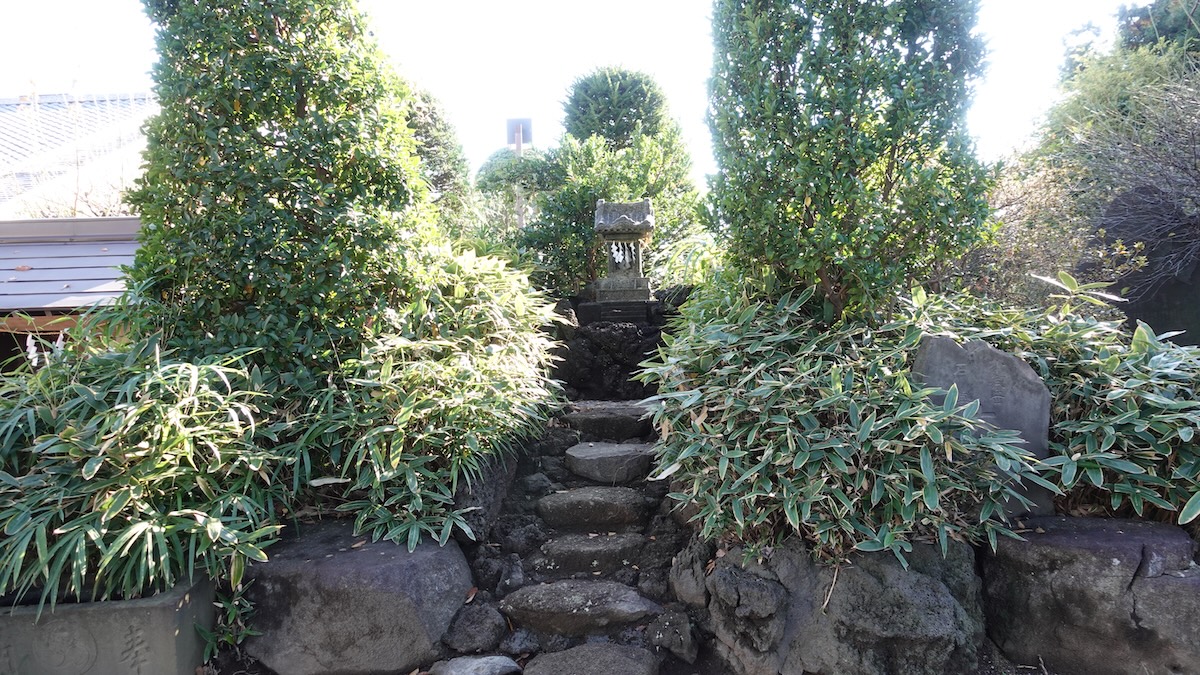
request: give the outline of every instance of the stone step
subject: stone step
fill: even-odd
[[[651,425],[648,415],[649,409],[635,402],[625,401],[601,401],[587,400],[571,402],[570,406],[571,410],[563,418],[570,427],[579,431],[585,439],[619,442],[634,438],[647,438],[651,433]]]
[[[540,499],[536,506],[538,514],[553,528],[583,530],[595,529],[600,530],[625,529],[642,524],[649,510],[646,497],[640,491],[626,487],[583,487],[550,494]]]
[[[634,568],[640,552],[647,542],[646,538],[637,534],[567,534],[552,539],[541,547],[542,556],[535,564],[535,569],[543,575],[560,578],[581,574],[605,577],[621,570]]]
[[[565,580],[551,583],[524,587],[505,597],[500,603],[500,610],[516,622],[536,631],[573,636],[582,636],[612,632],[643,619],[661,614],[663,608],[642,596],[632,588],[618,583],[605,581]]]
[[[575,445],[566,451],[566,466],[574,474],[597,482],[615,485],[622,485],[646,478],[653,458],[652,445],[643,443],[634,444],[628,443],[621,444],[600,442],[589,442]]]
[[[586,644],[571,649],[538,656],[529,663],[524,671],[525,675],[657,675],[659,669],[656,657],[647,650],[625,645],[609,644]]]

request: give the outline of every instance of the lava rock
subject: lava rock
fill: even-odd
[[[460,609],[443,638],[443,642],[453,650],[466,654],[478,653],[495,650],[507,631],[507,625],[505,619],[495,607],[479,604],[468,604]]]
[[[454,509],[461,512],[464,520],[472,533],[482,536],[489,532],[499,516],[505,498],[513,481],[518,466],[515,458],[493,458],[483,464],[480,475],[473,480],[460,482],[454,496]],[[467,546],[473,543],[473,539],[461,528],[455,528],[454,537],[462,545]]]
[[[695,663],[699,650],[699,645],[695,639],[690,620],[686,614],[682,612],[673,611],[664,613],[655,619],[647,629],[651,645],[666,649],[682,660],[690,664]]]
[[[256,607],[255,627],[262,634],[246,639],[246,651],[272,670],[291,675],[316,675],[329,672],[329,664],[336,664],[341,673],[407,672],[440,656],[440,641],[472,585],[470,570],[458,544],[452,541],[443,547],[427,539],[410,552],[404,545],[354,536],[351,522],[328,522],[302,528],[300,535],[273,545],[269,562],[250,565],[245,574],[251,583],[246,594]]]
[[[714,559],[716,548],[714,544],[695,536],[674,558],[669,575],[669,582],[671,589],[678,600],[694,608],[701,608],[706,606],[708,599],[706,584],[706,567],[709,561]]]
[[[707,579],[716,652],[737,671],[749,675],[774,675],[780,672],[803,672],[815,675],[915,675],[974,672],[978,647],[984,639],[979,583],[974,571],[974,550],[964,544],[952,543],[944,560],[937,546],[917,545],[907,556],[910,568],[906,571],[890,552],[856,555],[838,571],[815,563],[803,545],[795,540],[776,550],[763,565],[738,565],[743,556],[735,550],[717,561],[715,570]]]
[[[574,429],[565,427],[548,427],[544,433],[539,439],[528,444],[525,453],[531,456],[561,456],[571,447],[579,443],[581,438],[580,432]]]
[[[519,656],[536,653],[541,650],[541,646],[540,642],[534,633],[528,629],[523,628],[519,628],[514,631],[502,641],[499,647],[500,651],[510,655]]]
[[[532,515],[502,515],[493,527],[492,540],[500,545],[502,551],[506,553],[513,553],[523,556],[536,550],[552,536],[541,519]]]
[[[543,654],[532,660],[525,669],[525,675],[658,675],[658,660],[649,651],[630,646],[611,644],[586,644],[552,654]]]
[[[983,554],[985,604],[990,635],[1007,657],[1020,664],[1037,665],[1041,663],[1062,675],[1114,675],[1128,673],[1174,674],[1200,672],[1200,569],[1194,564],[1195,543],[1184,530],[1169,524],[1115,519],[1053,517],[1027,519],[1026,541],[999,539],[996,552]]]

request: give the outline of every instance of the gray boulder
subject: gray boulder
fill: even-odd
[[[546,584],[524,587],[507,596],[500,604],[500,610],[517,622],[538,632],[577,636],[614,630],[661,612],[661,607],[639,595],[634,589],[616,582],[567,580]]]
[[[655,675],[659,672],[656,658],[649,651],[630,646],[611,644],[587,644],[578,647],[550,654],[544,654],[532,660],[524,671],[525,675]]]
[[[907,557],[911,568],[905,571],[891,553],[858,555],[840,569],[835,580],[833,569],[814,563],[805,548],[793,543],[777,550],[764,565],[738,565],[742,555],[735,551],[719,560],[713,573],[707,578],[716,652],[739,675],[801,675],[925,675],[929,673],[965,673],[974,670],[977,650],[983,639],[982,613],[972,548],[962,544],[951,545],[949,558],[943,560],[937,547],[917,545]]]
[[[452,541],[443,547],[425,540],[411,553],[402,545],[355,536],[350,522],[330,522],[304,527],[299,535],[269,548],[270,562],[251,565],[246,574],[251,583],[247,595],[256,607],[254,626],[263,633],[245,642],[247,652],[276,672],[300,675],[406,672],[438,658],[440,641],[472,585],[470,570],[458,545]]]
[[[989,634],[1007,657],[1020,664],[1045,666],[1063,675],[1099,675],[1200,673],[1200,570],[1194,562],[1195,543],[1182,529],[1168,524],[1114,519],[1053,517],[1028,519],[1024,542],[1001,538],[996,552],[983,555],[984,589]]]

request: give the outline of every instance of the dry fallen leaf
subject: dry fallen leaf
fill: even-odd
[[[357,549],[365,545],[366,541],[366,539],[362,539],[352,544],[351,548],[353,549]]]
[[[478,587],[471,587],[467,593],[466,597],[465,604],[469,604],[473,602],[478,592]]]
[[[20,272],[29,271],[33,268],[27,265],[19,265],[14,268],[14,270]]]

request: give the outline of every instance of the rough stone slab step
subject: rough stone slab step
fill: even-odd
[[[532,660],[524,671],[525,675],[657,675],[659,670],[656,658],[651,652],[631,646],[611,644],[587,644],[564,651],[541,655]]]
[[[576,401],[571,403],[572,411],[565,415],[564,419],[570,427],[579,431],[584,437],[602,440],[618,442],[634,438],[645,438],[651,434],[651,425],[648,417],[649,409],[635,402],[621,401]]]
[[[563,528],[587,529],[591,528],[606,529],[639,524],[645,517],[648,509],[644,495],[637,490],[625,487],[585,487],[552,494],[541,498],[537,504],[538,514],[552,527]]]
[[[537,567],[538,571],[551,576],[563,577],[581,573],[594,574],[600,576],[611,574],[618,570],[631,567],[635,562],[640,551],[646,543],[645,537],[635,534],[597,535],[570,534],[557,537],[544,544],[541,549],[544,558]]]
[[[577,475],[598,482],[619,485],[645,478],[649,471],[653,456],[651,444],[622,444],[599,442],[590,442],[575,445],[566,451],[566,464],[568,469]]]
[[[507,596],[500,603],[500,610],[518,623],[538,631],[576,636],[608,632],[662,612],[662,607],[638,594],[633,588],[615,582],[567,580],[546,584],[524,587]]]

